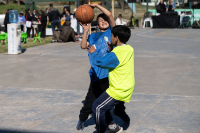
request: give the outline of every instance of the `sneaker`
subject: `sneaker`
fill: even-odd
[[[56,40],[52,40],[51,43],[58,42]]]
[[[130,118],[129,117],[126,113],[122,115],[119,115],[115,113],[115,109],[113,112],[113,114],[121,118],[124,122],[129,123],[130,122]]]
[[[80,120],[79,120],[77,124],[77,125],[76,129],[79,130],[83,130],[84,128],[84,122]]]
[[[109,129],[109,126],[108,129],[105,133],[121,133],[123,130],[123,128],[118,125],[117,124],[115,129]]]

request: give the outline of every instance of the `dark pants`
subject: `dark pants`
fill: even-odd
[[[34,37],[34,30],[32,26],[30,27],[32,28],[29,28],[27,26],[27,37],[31,37],[30,36],[31,29],[32,29],[32,37]]]
[[[23,30],[24,26],[22,25],[21,25],[21,31],[25,31]]]
[[[52,21],[51,22],[51,26],[53,34],[54,34],[55,28],[56,25],[59,29],[61,27],[61,23],[60,20],[54,20]]]
[[[97,131],[99,133],[104,133],[106,129],[107,129],[109,124],[114,124],[115,122],[113,120],[112,116],[110,112],[111,109],[117,105],[123,104],[124,102],[116,100],[109,96],[106,92],[106,90],[104,93],[95,100],[92,106],[93,116],[95,119]]]
[[[39,27],[39,32],[41,32],[41,37],[46,37],[46,28],[47,22],[43,22]]]
[[[89,114],[92,114],[92,105],[95,100],[105,91],[106,91],[107,88],[109,88],[109,83],[108,78],[104,78],[94,82],[91,81],[88,92],[86,96],[84,104],[81,110],[80,111],[79,119],[82,121],[86,121],[88,118]],[[119,114],[121,115],[125,114],[125,109],[124,102],[116,106],[115,107],[115,114]]]

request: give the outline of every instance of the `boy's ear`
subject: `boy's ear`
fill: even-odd
[[[119,39],[118,36],[115,37],[116,41],[120,40]]]

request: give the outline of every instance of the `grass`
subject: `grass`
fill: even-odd
[[[21,49],[26,49],[26,48],[38,46],[47,44],[51,42],[51,37],[48,37],[44,38],[40,38],[42,42],[41,43],[37,40],[34,44],[33,42],[33,38],[28,39],[28,43],[30,44],[24,43],[26,44],[22,43],[21,44]],[[0,53],[4,53],[8,52],[8,45],[3,44],[3,42],[1,42],[0,51]]]

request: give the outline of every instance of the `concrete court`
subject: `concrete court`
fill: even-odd
[[[86,128],[82,131],[76,131],[76,125],[78,120],[78,116],[89,85],[89,80],[88,71],[90,67],[86,51],[81,49],[79,43],[56,44],[55,43],[36,47],[28,48],[23,54],[17,55],[12,55],[0,54],[0,132],[6,133],[15,131],[22,132],[51,132],[56,133],[60,132],[71,133],[95,133],[95,127],[93,118],[90,118],[85,124]],[[126,111],[131,119],[130,125],[121,121],[118,117],[114,116],[116,123],[124,127],[124,133],[200,133],[200,68],[200,30],[192,29],[141,29],[132,29],[132,35],[129,44],[135,49],[135,75],[136,83],[134,93],[131,102],[126,104]]]

